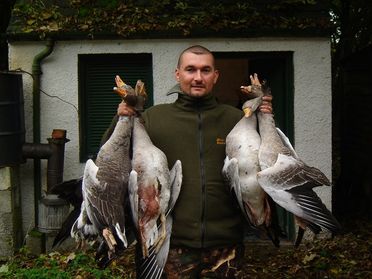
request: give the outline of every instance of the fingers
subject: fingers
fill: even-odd
[[[259,108],[260,111],[264,113],[273,113],[272,102],[273,97],[270,95],[266,96],[263,96],[262,99],[262,103]]]
[[[118,106],[117,110],[117,114],[120,116],[132,116],[136,114],[136,110],[132,107],[127,104],[123,101]]]
[[[260,112],[267,113],[273,113],[273,111],[272,106],[268,105],[261,105],[259,108]]]
[[[264,104],[266,102],[270,102],[271,103],[273,99],[272,95],[265,95],[262,97],[263,103]]]

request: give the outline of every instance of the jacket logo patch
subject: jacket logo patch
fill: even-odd
[[[225,139],[221,138],[217,138],[216,140],[216,144],[219,145],[225,145],[226,144]]]

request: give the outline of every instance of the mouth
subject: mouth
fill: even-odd
[[[205,89],[205,86],[201,85],[192,85],[191,88],[196,90],[200,90]]]

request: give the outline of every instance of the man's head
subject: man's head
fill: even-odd
[[[199,45],[195,45],[188,48],[183,51],[180,55],[175,73],[176,78],[180,85],[182,91],[188,95],[195,97],[201,97],[206,95],[210,93],[213,89],[214,85],[217,81],[219,74],[215,67],[214,58],[212,53],[207,49]]]

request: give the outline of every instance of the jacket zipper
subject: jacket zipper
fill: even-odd
[[[206,231],[205,224],[205,215],[206,197],[205,190],[206,192],[205,177],[204,160],[203,147],[204,149],[203,143],[202,116],[201,111],[202,110],[198,109],[198,115],[199,143],[199,150],[200,168],[201,172],[200,173],[201,184],[202,196],[202,201],[201,222],[201,247],[204,248],[205,236],[205,229]]]

